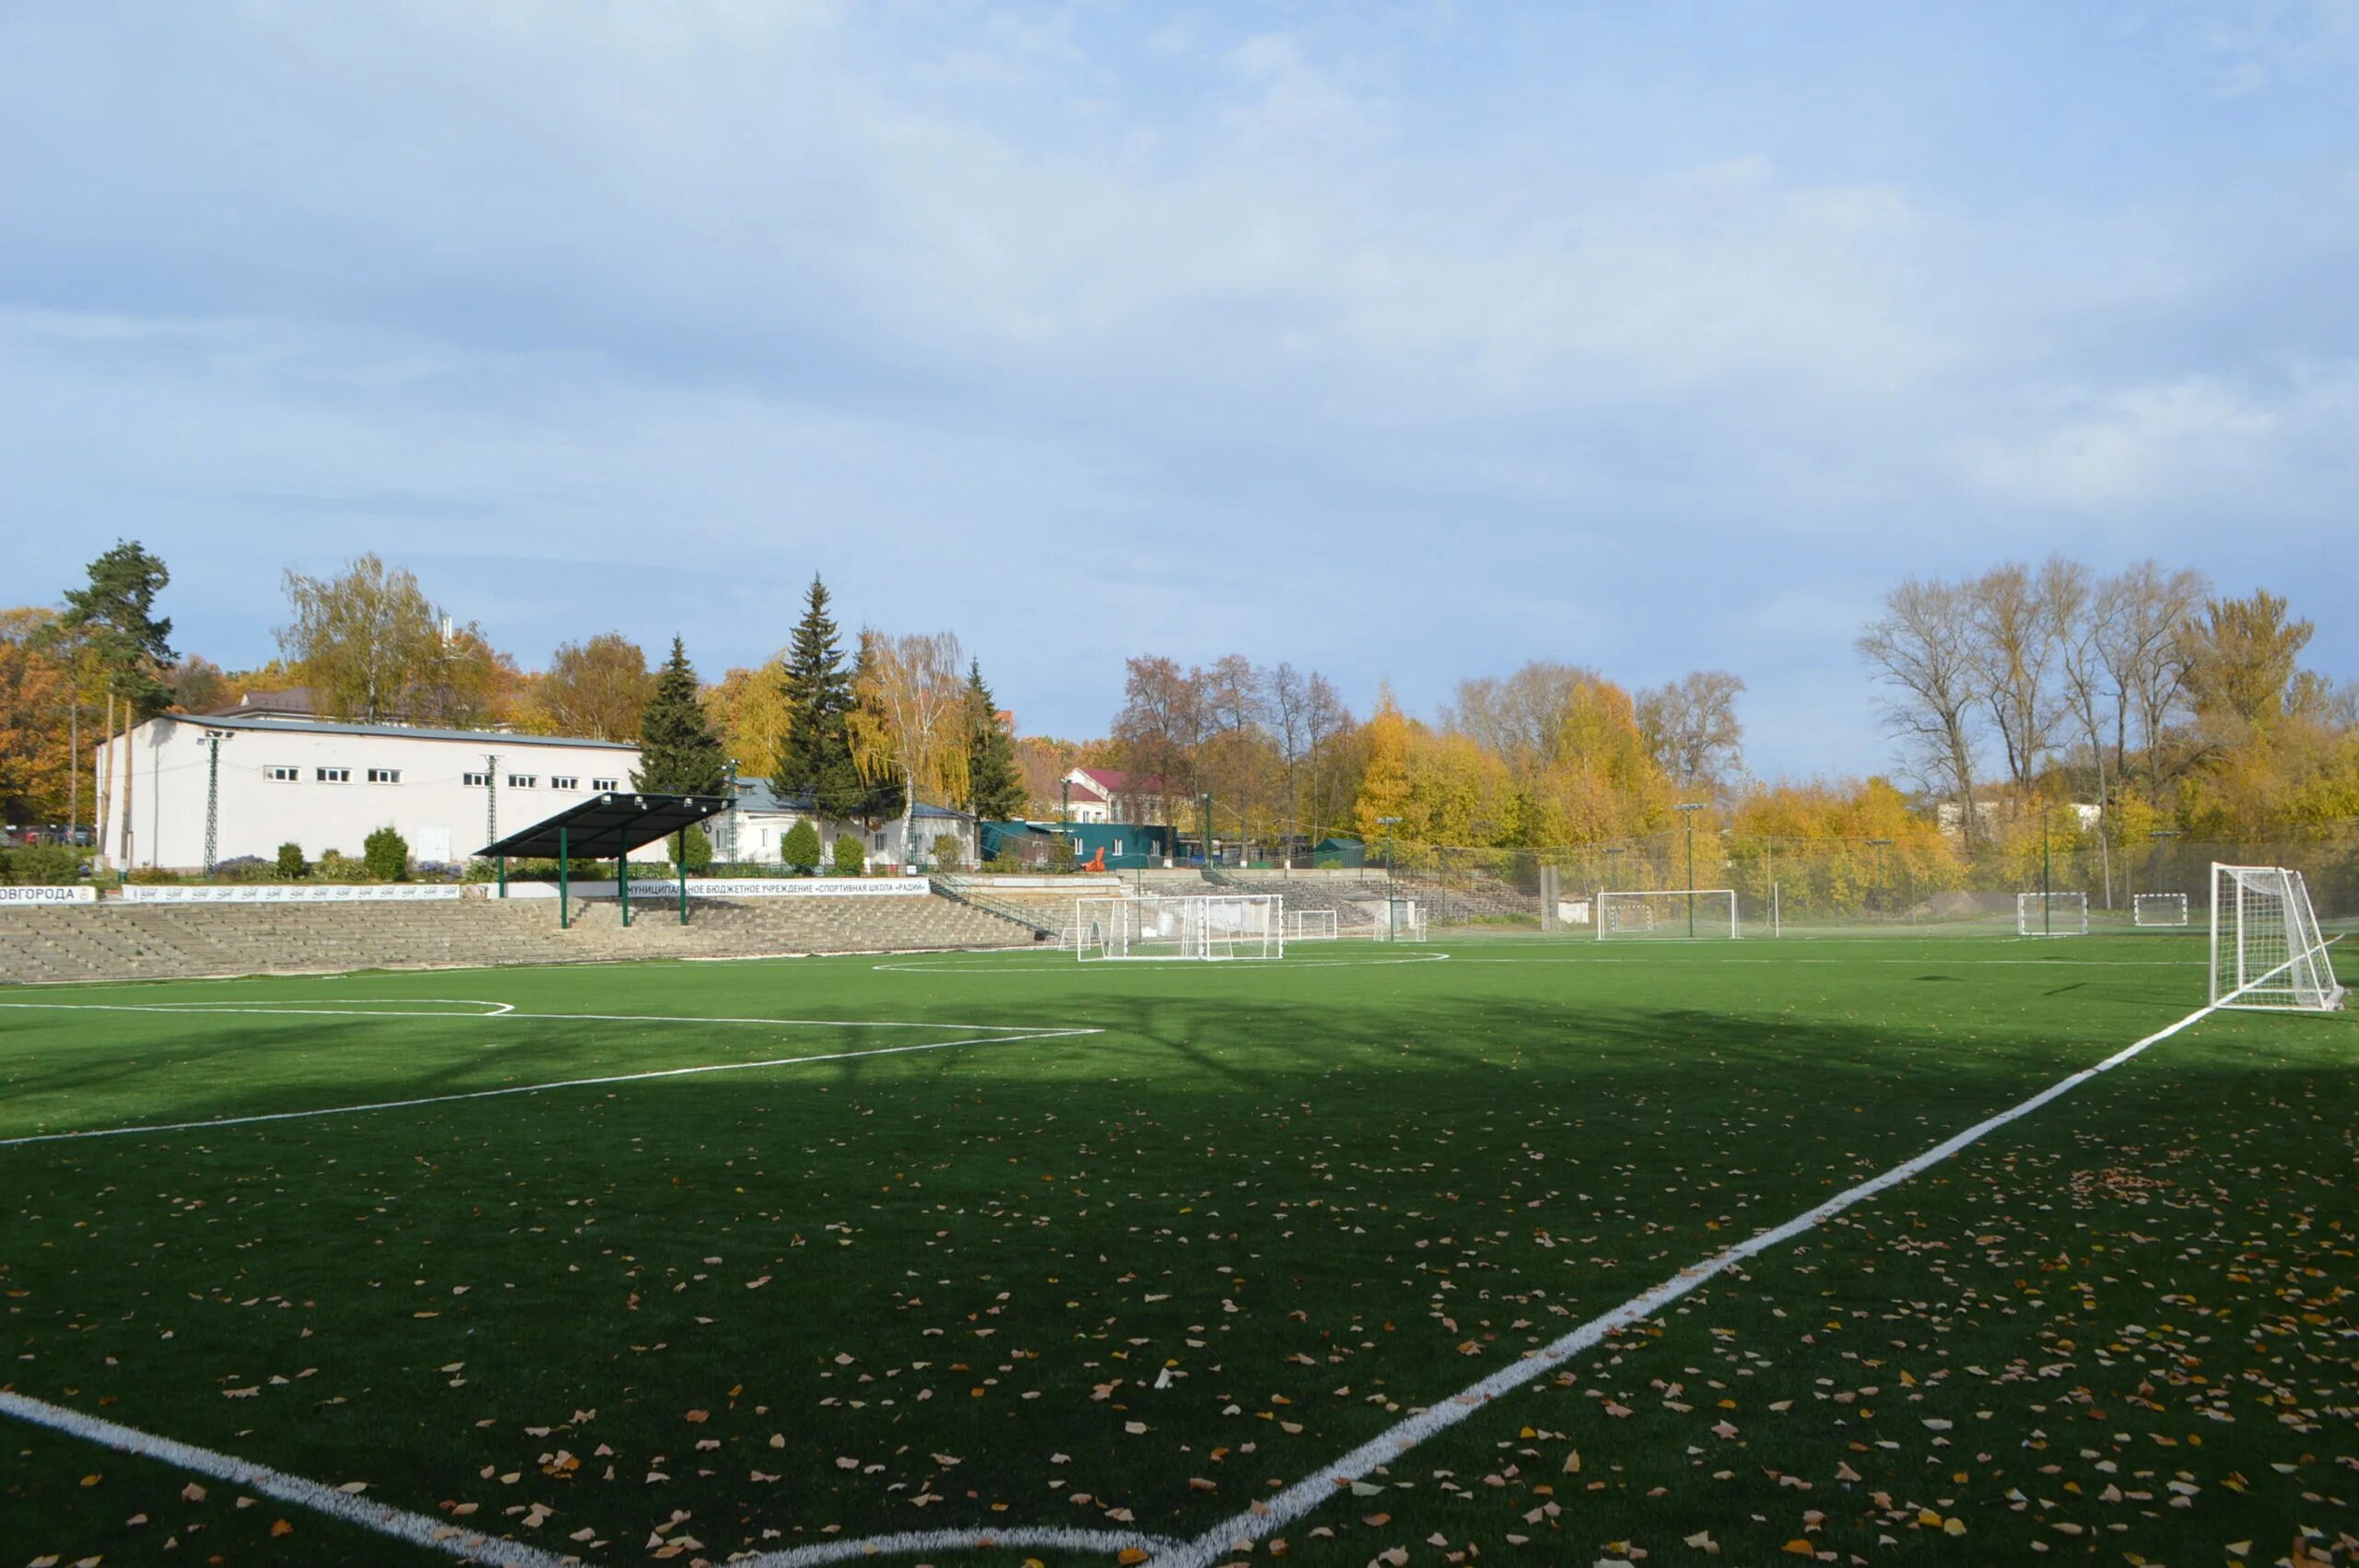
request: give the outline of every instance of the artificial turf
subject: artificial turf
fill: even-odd
[[[2200,941],[2103,936],[1666,944],[1502,941],[1412,950],[1306,946],[1279,965],[1091,965],[1027,954],[395,974],[0,992],[0,1139],[447,1096],[565,1080],[824,1054],[832,1059],[208,1128],[0,1146],[0,1387],[596,1562],[699,1562],[899,1530],[1061,1525],[1191,1539],[1591,1316],[2185,1016],[2203,1000]],[[2301,1530],[2357,1536],[2359,1158],[2352,1020],[2218,1014],[1490,1405],[1254,1547],[1298,1562],[1457,1561],[2278,1562]],[[0,1432],[0,1547],[71,1562],[402,1562],[428,1555],[220,1485],[13,1422]],[[1108,1562],[1036,1550],[969,1561]]]

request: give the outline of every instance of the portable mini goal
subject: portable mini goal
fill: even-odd
[[[2151,893],[2135,895],[2133,898],[2133,925],[2139,927],[2186,927],[2189,922],[2189,898],[2185,893]]]
[[[1388,901],[1378,916],[1372,934],[1377,941],[1424,942],[1428,939],[1426,917],[1419,900],[1395,898]]]
[[[1600,891],[1595,907],[1597,937],[1600,941],[1639,938],[1666,939],[1736,939],[1739,935],[1736,895],[1732,889],[1711,889],[1631,891]]]
[[[1284,955],[1285,924],[1282,896],[1270,895],[1210,895],[1083,898],[1076,901],[1073,935],[1077,956],[1084,961],[1277,959]]]
[[[1337,913],[1331,909],[1299,909],[1287,911],[1285,918],[1285,935],[1287,940],[1296,942],[1335,941],[1339,936]]]
[[[2089,934],[2089,921],[2086,892],[2024,893],[2018,895],[2018,937],[2076,936]]]
[[[2330,1011],[2341,1007],[2346,992],[2337,980],[2330,950],[2322,938],[2303,873],[2285,868],[2213,864],[2212,871],[2210,997],[2214,1006],[2267,1011]]]

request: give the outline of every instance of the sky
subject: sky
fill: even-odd
[[[116,538],[138,538],[168,561],[178,645],[235,668],[270,656],[287,568],[317,575],[375,550],[533,667],[560,642],[617,628],[657,653],[678,633],[708,679],[779,649],[816,571],[849,625],[957,633],[1027,731],[1087,738],[1109,729],[1131,654],[1204,663],[1229,652],[1325,671],[1363,714],[1382,684],[1430,717],[1460,679],[1555,659],[1642,687],[1704,667],[1742,674],[1749,765],[1766,778],[1889,769],[1855,636],[1894,583],[2067,552],[2106,571],[2147,556],[2283,594],[2319,627],[2307,661],[2336,679],[2359,673],[2359,0],[2189,0],[2134,6],[1469,3],[1215,6],[551,0],[312,6],[289,3],[0,8],[0,602],[49,603]]]

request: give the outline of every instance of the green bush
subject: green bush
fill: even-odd
[[[29,885],[71,885],[81,880],[89,852],[65,845],[37,845],[0,850],[0,884]]]
[[[1058,835],[1050,843],[1050,869],[1056,872],[1070,872],[1074,868],[1076,857],[1073,842],[1069,837]]]
[[[398,831],[389,825],[370,833],[364,841],[363,863],[370,876],[381,881],[405,881],[408,872],[408,848],[405,840]]]
[[[710,867],[713,858],[713,849],[710,840],[701,825],[692,825],[685,830],[685,863],[691,873],[703,872]]]
[[[306,860],[299,844],[290,841],[279,846],[276,852],[276,872],[279,877],[291,880],[303,877],[307,872]]]
[[[784,864],[803,874],[816,873],[820,862],[822,846],[816,828],[808,819],[798,819],[783,837],[780,847],[780,859]]]
[[[176,885],[187,880],[179,872],[153,866],[132,869],[123,879],[125,883],[136,885]]]
[[[370,877],[366,860],[346,856],[338,850],[330,848],[323,853],[316,864],[316,874],[323,881],[345,883],[366,882]]]
[[[956,835],[944,834],[934,837],[931,846],[932,861],[936,868],[955,869],[961,861],[961,842]]]
[[[834,873],[840,876],[860,876],[864,870],[865,853],[863,842],[857,836],[848,834],[839,837],[834,841],[832,853]]]

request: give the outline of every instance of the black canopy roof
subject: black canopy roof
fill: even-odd
[[[646,791],[614,791],[581,802],[484,848],[479,856],[559,858],[559,829],[565,832],[563,853],[576,859],[613,859],[725,812],[729,803],[724,795],[696,796]]]

